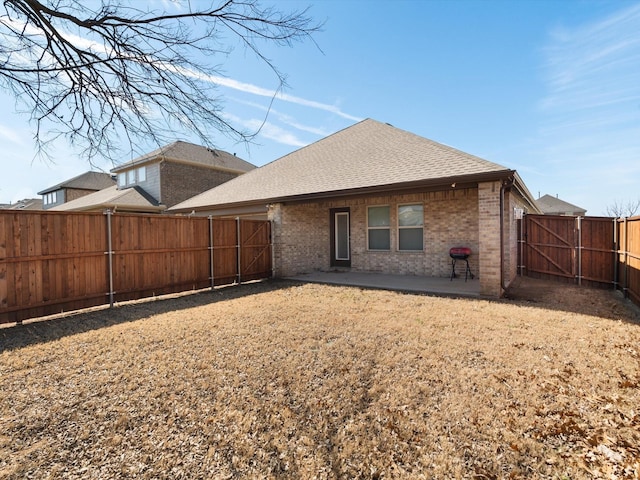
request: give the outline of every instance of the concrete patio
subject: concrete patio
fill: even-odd
[[[459,276],[451,281],[449,277],[431,277],[408,275],[396,275],[377,273],[342,271],[332,271],[326,272],[319,271],[288,277],[288,279],[304,282],[330,284],[412,292],[428,293],[438,295],[460,297],[480,297],[480,284],[478,278],[465,280]]]

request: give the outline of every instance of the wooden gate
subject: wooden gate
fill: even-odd
[[[589,217],[526,215],[521,229],[523,250],[521,262],[522,270],[526,275],[539,278],[552,278],[583,285],[610,288],[615,284],[617,259],[616,254],[615,235],[616,223],[614,219],[605,217]]]

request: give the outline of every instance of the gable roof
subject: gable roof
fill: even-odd
[[[17,210],[43,210],[43,202],[41,198],[32,198],[30,199],[26,199],[20,200],[12,204],[0,204],[0,209]]]
[[[38,195],[42,195],[65,188],[68,189],[91,190],[97,191],[115,185],[115,181],[111,175],[111,174],[101,172],[89,171],[48,188],[39,192]]]
[[[203,210],[213,206],[236,206],[306,198],[316,198],[367,191],[389,191],[427,185],[442,185],[448,183],[494,178],[514,173],[505,167],[411,133],[371,119],[367,119],[331,135],[177,205],[169,209],[173,211]]]
[[[243,173],[256,168],[254,165],[240,158],[235,155],[221,150],[213,149],[183,141],[176,141],[141,156],[112,169],[111,172],[117,173],[135,167],[145,164],[163,160],[168,160],[205,166],[231,172]]]
[[[136,186],[121,190],[118,190],[116,185],[65,203],[50,209],[56,211],[77,211],[100,210],[108,209],[124,211],[145,212],[157,212],[165,209],[165,206],[161,205],[141,188]]]
[[[586,209],[577,206],[553,196],[548,194],[546,194],[535,201],[537,203],[541,211],[545,214],[564,214],[568,213],[585,215]]]

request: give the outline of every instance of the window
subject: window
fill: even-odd
[[[398,249],[402,251],[423,251],[423,235],[424,215],[422,203],[413,205],[403,205],[398,207]]]
[[[122,187],[126,186],[126,173],[119,173],[118,176],[118,186],[120,187]]]
[[[127,185],[131,185],[136,183],[136,171],[133,169],[126,172],[127,176]]]
[[[367,222],[368,230],[368,250],[390,250],[390,206],[374,206],[372,207],[368,207]]]
[[[57,191],[53,191],[55,192],[51,192],[44,195],[44,203],[45,205],[49,205],[53,204],[57,202]]]
[[[147,167],[143,166],[137,169],[137,179],[138,183],[146,181],[146,168]]]

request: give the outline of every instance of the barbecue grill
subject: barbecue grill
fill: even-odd
[[[469,265],[468,258],[472,253],[470,248],[466,247],[454,247],[450,249],[449,254],[452,260],[452,265],[451,280],[457,276],[455,271],[456,261],[461,260],[465,261],[466,265],[465,272],[465,283],[469,276],[473,280],[474,276],[470,269]]]

